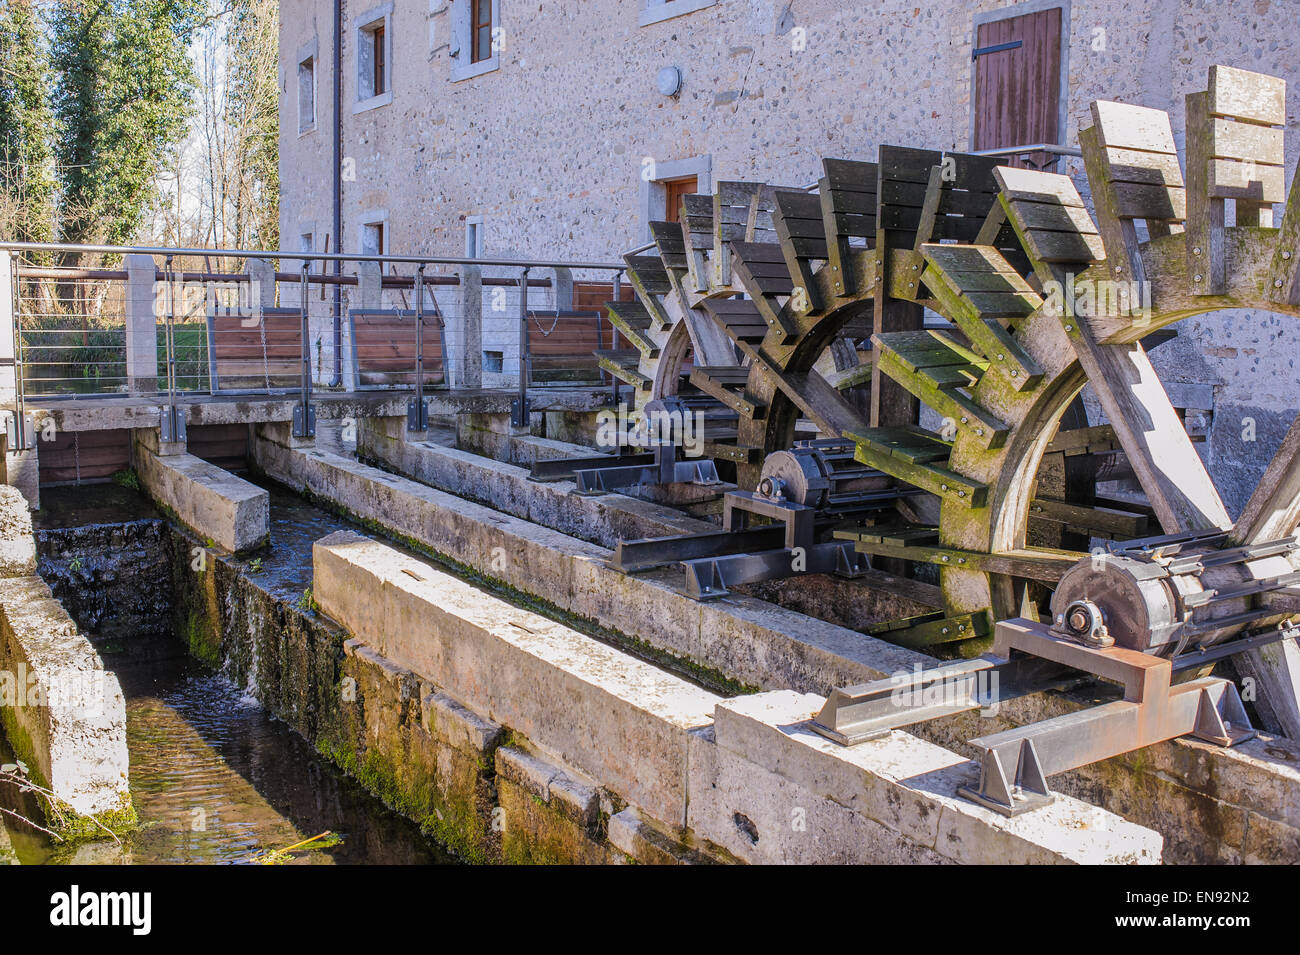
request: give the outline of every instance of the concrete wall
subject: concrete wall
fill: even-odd
[[[996,0],[846,4],[828,0],[722,0],[687,15],[640,27],[641,0],[568,0],[535,5],[502,0],[499,69],[454,83],[448,43],[456,0],[396,5],[391,22],[392,97],[388,104],[354,113],[358,99],[353,27],[373,3],[345,0],[343,65],[343,250],[357,251],[362,222],[383,212],[390,249],[463,254],[467,217],[482,217],[485,255],[607,259],[646,240],[647,163],[663,176],[698,158],[713,180],[754,179],[795,186],[816,181],[821,157],[872,158],[885,143],[944,149],[969,149],[972,124],[971,55],[975,16],[1002,9],[1014,14],[1041,5]],[[1223,63],[1298,80],[1294,40],[1282,26],[1295,12],[1287,0],[1061,0],[1068,12],[1068,87],[1062,143],[1075,146],[1093,99],[1113,99],[1167,109],[1182,148],[1185,94],[1204,89],[1209,65]],[[1243,504],[1300,404],[1300,384],[1290,359],[1290,321],[1246,311],[1187,319],[1180,327],[1201,357],[1189,362],[1169,351],[1161,369],[1168,378],[1209,387],[1214,397],[1205,452],[1232,513]],[[327,233],[332,190],[332,1],[287,0],[281,16],[281,223],[287,246],[301,232]],[[300,53],[317,50],[317,124],[311,132],[298,133],[296,69]],[[510,296],[484,319],[482,348],[504,351],[509,372],[516,349]],[[658,69],[681,66],[685,81],[679,98],[663,97],[653,86]],[[1300,144],[1300,120],[1292,119],[1285,134],[1291,170]],[[1088,191],[1079,159],[1064,166]]]
[[[128,788],[125,703],[116,675],[105,670],[102,661],[40,577],[35,576],[35,550],[27,504],[15,488],[0,486],[0,526],[6,534],[5,554],[0,564],[0,724],[16,757],[27,764],[29,779],[53,793],[54,800],[47,812],[46,825],[68,837],[102,834],[101,824],[118,829],[135,821]]]

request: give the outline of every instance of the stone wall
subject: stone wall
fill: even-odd
[[[354,21],[375,4],[345,0],[343,67],[343,250],[357,252],[362,221],[383,214],[391,251],[462,255],[467,217],[482,216],[485,255],[607,261],[647,239],[647,167],[659,175],[695,158],[715,181],[748,178],[799,187],[817,180],[821,156],[872,158],[881,143],[965,150],[971,137],[971,50],[974,14],[1005,9],[1012,15],[1040,5],[995,0],[845,4],[829,0],[721,0],[696,12],[639,27],[640,0],[561,0],[538,5],[502,0],[499,69],[452,83],[449,44],[453,0],[396,5],[391,22],[392,102],[358,112]],[[1072,0],[1068,5],[1068,93],[1062,143],[1075,147],[1092,99],[1113,99],[1167,109],[1182,148],[1185,94],[1205,88],[1208,66],[1219,62],[1297,80],[1296,58],[1283,28],[1295,13],[1284,0]],[[1213,397],[1203,450],[1233,514],[1243,504],[1300,404],[1289,319],[1236,310],[1189,319],[1179,326],[1200,357],[1190,364],[1172,359],[1159,369],[1178,380],[1207,387]],[[332,225],[332,1],[287,0],[281,17],[281,225],[286,244],[310,231],[319,249]],[[509,374],[518,351],[512,297],[494,313],[485,298],[482,349],[503,352]],[[298,133],[296,63],[306,49],[317,53],[316,128]],[[655,72],[669,64],[683,68],[681,95],[667,98],[655,90]],[[1290,170],[1300,144],[1300,121],[1286,128]],[[1088,194],[1080,159],[1063,166]],[[466,347],[453,319],[450,335],[461,358]],[[323,328],[324,356],[330,361],[330,336]]]

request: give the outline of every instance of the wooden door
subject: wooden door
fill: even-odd
[[[681,179],[664,182],[666,192],[664,221],[673,222],[680,222],[681,201],[684,196],[696,193],[698,189],[698,177],[690,177]]]
[[[973,151],[1042,143],[1060,143],[1059,107],[1060,103],[1062,9],[1050,9],[980,24],[976,36]],[[1058,159],[1054,154],[1036,153],[1012,164],[1055,171]]]

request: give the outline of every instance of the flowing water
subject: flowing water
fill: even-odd
[[[120,636],[100,648],[108,667],[117,673],[126,697],[131,791],[141,825],[119,844],[105,839],[68,849],[6,815],[0,819],[19,861],[26,863],[254,863],[268,850],[287,848],[328,831],[336,837],[290,853],[290,864],[428,864],[451,860],[412,823],[394,813],[322,758],[301,738],[219,674],[209,673],[187,656],[180,641],[167,634],[123,640]],[[310,581],[310,541],[346,525],[282,489],[273,487],[273,547],[263,571],[276,594],[299,594]],[[43,491],[41,526],[48,528],[153,518],[136,493],[109,486]],[[39,819],[37,808],[0,782],[0,806]],[[105,568],[79,565],[78,574],[103,574]],[[11,758],[0,735],[0,762]],[[0,853],[2,857],[6,833],[0,832]]]

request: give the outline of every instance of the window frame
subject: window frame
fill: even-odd
[[[476,259],[483,257],[484,241],[484,217],[480,215],[466,217],[465,224],[466,228],[465,243],[465,257]]]
[[[318,99],[318,75],[319,55],[318,42],[314,39],[298,48],[295,60],[297,66],[295,77],[297,88],[297,113],[298,135],[303,136],[316,130],[319,122]],[[301,70],[305,64],[310,64],[311,76],[310,92],[311,98],[311,119],[309,124],[303,125]]]
[[[393,32],[392,28],[393,2],[389,2],[369,9],[354,20],[353,38],[356,57],[355,81],[357,85],[356,100],[353,106],[353,114],[390,104],[393,98]],[[384,90],[375,93],[377,71],[382,68]],[[368,58],[362,56],[363,44],[368,44],[371,52]],[[376,39],[382,43],[382,48],[376,51]]]
[[[675,160],[656,162],[653,179],[641,178],[639,209],[644,241],[652,240],[649,222],[658,219],[659,211],[665,208],[668,182],[695,177],[699,193],[711,194],[713,189],[712,153]]]
[[[476,4],[474,0],[452,0],[450,7],[451,21],[449,55],[451,61],[450,82],[460,82],[498,70],[500,66],[500,51],[495,47],[495,32],[502,27],[500,0],[483,0],[489,4],[490,18],[489,45],[490,56],[477,61],[473,60],[475,45],[474,17]]]
[[[363,212],[358,219],[357,247],[359,254],[380,256],[385,255],[390,247],[389,215],[387,209],[374,209]],[[379,231],[380,247],[377,252],[370,252],[366,247],[367,231],[373,227],[378,227]]]
[[[1060,68],[1058,100],[1058,136],[1064,144],[1069,137],[1070,124],[1069,119],[1069,55],[1071,35],[1071,0],[1027,0],[1009,6],[974,14],[969,35],[970,50],[977,49],[979,30],[982,25],[1057,8],[1061,9],[1060,42]],[[968,148],[972,148],[975,141],[977,104],[975,99],[978,62],[972,58],[969,74],[969,92],[970,110],[968,132]],[[1029,145],[1016,143],[1007,147]]]
[[[639,17],[639,26],[643,27],[699,11],[716,5],[720,0],[643,0],[641,11]]]

